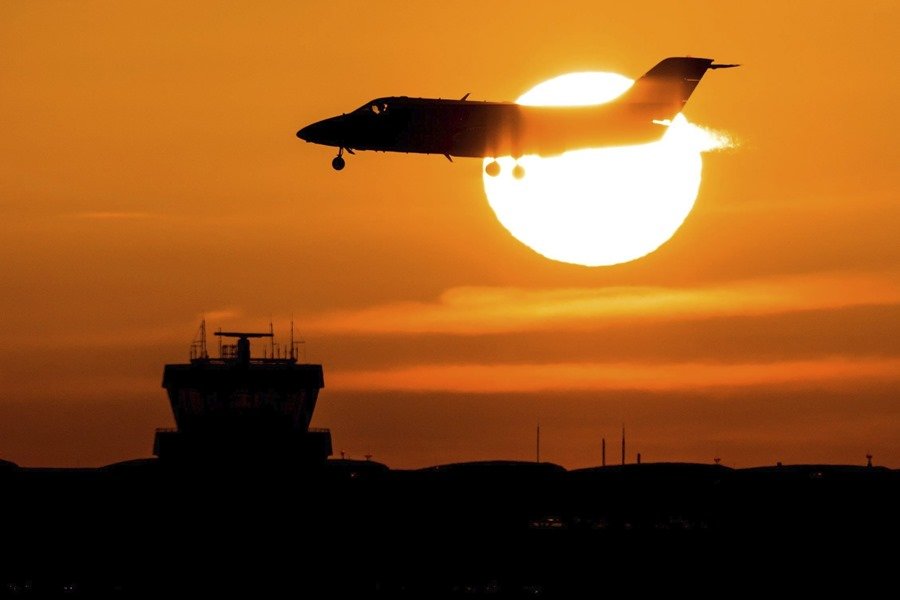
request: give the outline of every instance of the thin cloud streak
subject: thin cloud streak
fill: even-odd
[[[209,335],[211,340],[214,324],[219,325],[239,319],[242,315],[242,310],[235,308],[223,308],[205,312],[193,318],[153,325],[142,325],[111,327],[106,327],[88,331],[74,331],[66,328],[65,324],[58,326],[56,330],[39,337],[23,337],[16,333],[0,333],[0,343],[22,349],[42,349],[77,348],[140,347],[163,344],[171,344],[187,348],[199,326],[201,319],[205,319],[209,327]]]
[[[672,363],[656,365],[644,365],[633,363],[577,363],[485,365],[479,364],[427,365],[385,370],[332,371],[328,373],[329,387],[343,391],[381,390],[482,393],[515,392],[610,390],[670,391],[725,387],[745,387],[762,385],[861,380],[896,380],[900,371],[900,358],[833,358],[817,360],[802,360],[767,363]]]
[[[156,218],[160,218],[160,216],[145,212],[127,212],[105,211],[97,211],[95,212],[89,212],[77,213],[75,216],[80,219],[95,220],[142,220]]]
[[[697,319],[727,316],[749,316],[878,304],[900,304],[900,278],[892,274],[842,274],[838,273],[739,281],[726,284],[688,288],[632,287],[537,289],[489,287],[457,287],[445,291],[436,302],[401,302],[348,311],[333,312],[309,319],[304,324],[305,331],[326,335],[330,333],[382,334],[409,334],[442,333],[464,335],[511,332],[601,328],[612,321]]]

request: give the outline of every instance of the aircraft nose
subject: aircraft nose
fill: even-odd
[[[328,145],[340,145],[340,141],[344,135],[344,119],[341,117],[333,117],[313,123],[299,130],[296,135],[299,138],[312,143]]]
[[[321,130],[321,127],[317,127],[321,123],[314,123],[302,128],[296,133],[297,137],[305,141],[310,142],[314,142],[316,137],[317,129]]]

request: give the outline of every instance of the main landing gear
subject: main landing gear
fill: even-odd
[[[490,177],[497,177],[501,171],[501,166],[497,160],[491,160],[485,167],[485,173]],[[525,170],[523,166],[518,163],[518,160],[512,170],[512,174],[515,179],[520,180],[524,178],[525,174]]]

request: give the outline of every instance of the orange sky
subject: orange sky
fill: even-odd
[[[713,460],[740,466],[780,461],[862,463],[870,450],[878,463],[900,467],[900,207],[896,142],[900,129],[896,2],[818,2],[786,3],[594,2],[311,3],[7,2],[0,5],[0,144],[0,457],[27,465],[97,465],[150,454],[154,427],[172,424],[160,381],[163,363],[181,361],[203,313],[211,326],[285,329],[292,313],[303,336],[308,359],[325,364],[326,382],[314,425],[332,427],[335,449],[405,467],[472,459],[533,457],[534,424],[542,422],[544,458],[573,468],[597,463],[601,435],[613,440],[624,421],[632,448],[649,460]],[[330,169],[331,150],[297,141],[298,127],[380,96],[395,94],[509,100],[550,76],[577,70],[610,70],[635,78],[665,56],[706,56],[745,66],[707,75],[685,110],[691,121],[732,134],[740,146],[704,156],[703,180],[695,208],[680,231],[654,254],[625,265],[592,269],[548,261],[517,242],[498,224],[483,195],[479,160],[358,152],[340,174]]]

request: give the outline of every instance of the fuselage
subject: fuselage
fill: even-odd
[[[510,103],[399,97],[376,98],[350,113],[314,123],[298,132],[298,136],[311,142],[348,149],[441,154],[458,157],[474,157],[521,156],[525,154],[554,155],[573,149],[601,146],[639,144],[659,139],[666,127],[654,122],[656,114],[664,114],[655,105],[615,103],[583,107],[534,107]]]

